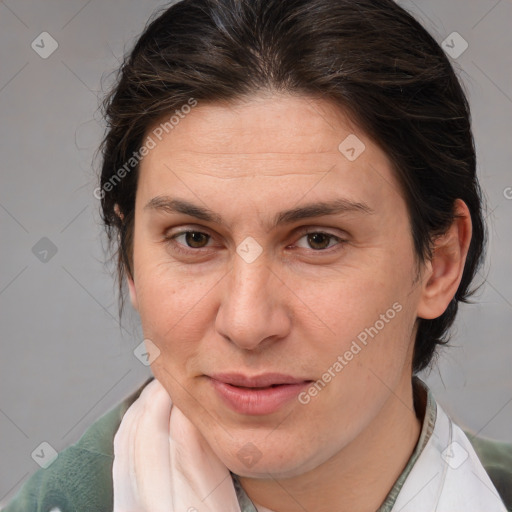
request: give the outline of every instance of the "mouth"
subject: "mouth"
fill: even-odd
[[[259,387],[253,386],[240,386],[231,384],[231,386],[243,389],[256,390],[266,389],[273,388],[281,386],[289,385],[287,384],[273,384],[269,386],[263,386]]]
[[[299,378],[289,375],[278,373],[268,373],[255,376],[249,376],[239,373],[220,373],[209,375],[209,377],[218,381],[237,387],[254,389],[274,387],[284,385],[300,384],[306,382],[311,382],[311,380],[303,378]]]
[[[296,397],[306,387],[313,381],[309,379],[303,379],[281,374],[268,374],[250,377],[240,374],[216,374],[208,377],[212,386],[222,403],[239,414],[250,415],[267,415],[276,412]]]

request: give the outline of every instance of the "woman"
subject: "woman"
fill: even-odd
[[[484,254],[485,234],[468,103],[446,55],[429,34],[392,0],[183,0],[164,11],[149,24],[121,69],[119,80],[105,102],[108,130],[104,139],[101,184],[96,190],[107,232],[117,252],[120,298],[127,283],[131,304],[139,312],[145,337],[145,356],[155,377],[93,425],[79,442],[65,450],[49,468],[34,474],[6,510],[225,511],[503,511],[512,509],[512,446],[480,438],[461,430],[444,412],[417,373],[431,364],[438,345],[446,343],[460,301],[465,302]]]

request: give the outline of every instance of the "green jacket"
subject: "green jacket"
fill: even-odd
[[[104,415],[91,426],[78,441],[61,452],[53,463],[46,469],[40,469],[29,478],[3,512],[49,512],[53,509],[58,509],[62,512],[111,512],[113,507],[112,467],[113,463],[113,440],[123,416],[132,403],[137,399],[150,378],[138,389],[109,412]],[[490,478],[498,491],[509,512],[512,512],[512,444],[495,441],[479,437],[474,437],[472,433],[465,431]]]

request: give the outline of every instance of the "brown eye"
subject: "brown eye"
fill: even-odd
[[[212,236],[204,232],[189,230],[185,230],[174,234],[169,234],[162,239],[168,249],[173,255],[180,256],[187,258],[202,258],[207,254],[211,254],[211,251],[214,246],[212,243],[214,240]]]
[[[339,238],[339,237],[332,234],[319,231],[313,231],[304,234],[298,241],[296,245],[299,247],[316,251],[322,251],[330,248],[336,245],[342,244],[345,241]]]
[[[210,237],[207,234],[199,232],[190,231],[180,234],[185,236],[185,241],[187,245],[192,248],[202,248],[207,244]]]
[[[311,233],[307,235],[308,243],[312,249],[319,250],[328,248],[330,242],[333,237],[324,233]]]

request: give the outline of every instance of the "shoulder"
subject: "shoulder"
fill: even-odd
[[[113,506],[112,485],[113,440],[125,413],[130,406],[138,397],[144,388],[154,378],[151,377],[133,393],[91,425],[77,442],[60,452],[57,458],[48,468],[36,471],[21,488],[3,512],[37,512],[55,509],[64,512],[79,510],[111,511]]]
[[[478,437],[474,434],[468,431],[464,430],[464,432],[471,443],[483,466],[493,483],[505,504],[508,511],[512,511],[512,443],[508,443],[494,440],[483,437]]]

